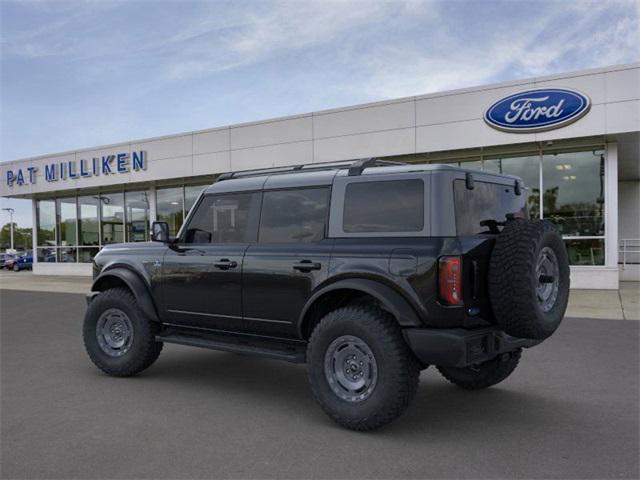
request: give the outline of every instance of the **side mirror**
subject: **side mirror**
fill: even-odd
[[[165,222],[153,222],[151,232],[151,237],[152,241],[162,242],[165,243],[169,243],[170,238],[169,237],[169,225]]]

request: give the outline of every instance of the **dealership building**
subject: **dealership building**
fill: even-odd
[[[165,220],[176,233],[202,188],[224,172],[375,157],[411,163],[454,163],[466,168],[517,175],[525,181],[530,215],[550,219],[560,227],[569,253],[573,288],[617,289],[620,280],[640,280],[640,63],[602,68],[404,98],[147,139],[16,160],[0,164],[0,196],[33,200],[34,274],[91,275],[91,258],[107,243],[148,241],[151,221]]]

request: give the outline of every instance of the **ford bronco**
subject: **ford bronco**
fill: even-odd
[[[357,430],[371,430],[394,420],[407,408],[418,387],[420,370],[432,364],[447,380],[465,389],[484,389],[505,380],[516,368],[524,348],[535,346],[555,332],[564,315],[569,295],[569,269],[566,249],[557,228],[548,220],[528,219],[525,187],[519,178],[440,165],[400,164],[375,159],[299,166],[223,174],[202,193],[174,239],[165,222],[153,222],[151,242],[108,245],[94,258],[94,280],[83,327],[84,344],[93,364],[111,376],[132,376],[154,364],[166,342],[307,364],[312,394],[326,413],[342,426]]]

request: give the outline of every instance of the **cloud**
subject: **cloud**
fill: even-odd
[[[417,46],[389,46],[369,52],[359,60],[367,72],[368,82],[356,87],[366,92],[372,99],[393,98],[480,85],[496,81],[547,75],[569,70],[631,62],[640,60],[639,16],[631,9],[628,15],[611,15],[612,10],[606,2],[591,5],[587,2],[575,2],[574,4],[552,3],[538,13],[535,18],[511,18],[501,26],[501,34],[483,35],[473,41],[468,38],[461,39],[455,32],[434,25],[433,48],[426,50]],[[630,2],[618,2],[621,7],[628,7]]]
[[[210,36],[211,33],[201,26],[197,29],[200,33],[200,42],[187,46],[175,55],[168,70],[169,78],[182,80],[262,62],[285,52],[297,51],[334,43],[343,35],[348,32],[384,18],[394,10],[401,8],[406,3],[322,2],[303,2],[285,1],[275,3],[266,11],[243,13],[240,20],[235,22],[236,28],[225,30],[222,35]]]

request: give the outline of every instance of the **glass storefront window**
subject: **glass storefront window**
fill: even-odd
[[[111,194],[104,194],[100,195],[101,211],[101,219],[102,245],[113,243],[120,243],[124,242],[124,197],[123,193],[115,193]]]
[[[56,243],[56,208],[55,201],[51,200],[39,200],[37,203],[37,244],[41,246],[54,246]]]
[[[198,197],[202,191],[205,187],[205,185],[201,185],[197,186],[185,186],[184,192],[185,200],[184,202],[185,216],[187,215],[195,203]]]
[[[77,216],[76,197],[69,197],[67,198],[60,198],[56,199],[57,213],[58,243],[57,244],[61,246],[71,246],[76,245],[77,241],[76,237],[77,227]]]
[[[431,163],[448,162],[466,168],[520,176],[528,188],[528,207],[531,218],[548,218],[560,227],[569,255],[570,265],[605,265],[605,223],[604,214],[605,162],[600,150],[592,151],[562,151],[556,146],[551,146],[556,152],[542,150],[541,154],[503,154],[493,150],[487,155],[467,154],[453,162],[450,152],[440,160],[420,157]],[[41,262],[90,262],[103,245],[111,243],[147,241],[150,235],[150,191],[122,192],[38,200],[36,206],[37,259]],[[184,217],[193,207],[199,195],[208,184],[160,188],[156,190],[156,220],[168,222],[171,235],[176,235],[184,221]],[[540,184],[544,193],[540,199]],[[540,212],[541,202],[544,212]]]
[[[543,199],[544,217],[557,224],[565,236],[604,236],[604,157],[591,151],[549,154],[543,154],[543,181],[544,195]]]
[[[76,263],[77,259],[77,248],[62,247],[58,249],[58,262],[65,263]]]
[[[591,266],[604,265],[605,258],[604,247],[604,239],[571,239],[565,241],[569,258],[570,265],[587,265]]]
[[[157,220],[167,222],[171,235],[176,235],[183,222],[183,187],[177,187],[175,188],[164,188],[156,190],[157,210]]]
[[[150,218],[149,209],[149,193],[146,191],[139,191],[135,192],[125,192],[126,228],[127,237],[126,241],[132,242],[149,241]]]
[[[521,178],[528,189],[528,196],[527,201],[530,218],[540,218],[540,198],[539,163],[540,159],[539,155],[504,158],[486,158],[484,161],[484,171],[517,176]]]
[[[53,263],[57,262],[56,248],[52,247],[38,247],[36,252],[37,254],[37,261],[41,263]]]
[[[78,253],[78,261],[81,263],[92,263],[93,259],[100,249],[97,247],[81,247],[77,249]]]
[[[460,162],[459,166],[462,168],[469,169],[478,170],[482,170],[482,161],[480,160],[474,160],[470,161],[464,161]]]
[[[78,198],[78,218],[79,240],[79,245],[90,246],[97,246],[100,244],[99,229],[99,218],[98,214],[99,204],[99,196],[83,196]]]

